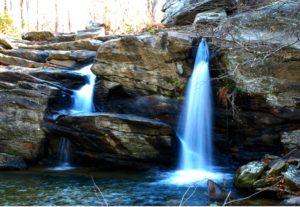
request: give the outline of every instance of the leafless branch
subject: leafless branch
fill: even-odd
[[[99,201],[100,200],[101,201],[102,200],[104,200],[102,201],[106,204],[104,205],[108,207],[108,204],[102,192],[95,182],[93,177],[91,175],[91,178],[93,182],[94,186],[96,190],[95,189],[95,194]],[[101,200],[98,194],[100,194],[102,198]]]

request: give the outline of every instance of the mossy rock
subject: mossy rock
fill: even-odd
[[[253,186],[253,185],[261,176],[267,169],[267,165],[265,163],[257,161],[254,161],[240,167],[237,171],[235,176],[234,183],[236,187],[242,189],[246,189],[251,190]]]

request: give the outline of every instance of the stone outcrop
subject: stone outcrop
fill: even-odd
[[[3,153],[0,153],[0,170],[19,170],[26,169],[27,167],[25,160],[21,157],[7,154]]]
[[[141,168],[157,165],[160,163],[170,163],[174,156],[172,149],[174,142],[174,134],[169,126],[158,121],[144,118],[132,115],[104,113],[95,113],[91,114],[80,114],[72,116],[64,116],[60,117],[54,122],[45,123],[45,127],[52,137],[49,140],[50,144],[54,142],[55,138],[63,137],[67,138],[71,141],[73,161],[82,164],[91,164],[95,167],[103,168],[118,167],[127,167],[131,166]],[[54,145],[52,149],[56,150],[58,147]]]
[[[42,63],[40,63],[25,59],[24,59],[17,57],[10,56],[8,55],[0,54],[0,64],[5,65],[12,65],[25,67],[30,68],[35,68],[42,67],[45,65]]]
[[[49,53],[46,51],[37,50],[25,49],[13,49],[11,50],[6,50],[0,51],[1,53],[5,55],[10,56],[16,57],[28,60],[40,63],[45,63],[48,57]],[[14,63],[12,62],[6,62],[10,65],[12,65]]]
[[[68,102],[62,97],[72,93],[67,87],[71,79],[76,80],[76,76],[75,74],[69,75],[67,71],[58,71],[52,70],[48,71],[43,69],[34,69],[19,67],[10,67],[0,66],[0,102],[1,106],[0,111],[0,152],[21,156],[30,161],[35,161],[44,151],[45,134],[42,129],[42,125],[46,112],[51,109],[49,107],[50,101],[55,102],[51,104],[53,108],[61,102],[66,106]],[[77,87],[85,82],[85,78],[80,76],[77,79],[80,83],[77,82]],[[70,88],[75,87],[74,83],[71,82]],[[65,83],[66,79],[68,83]]]
[[[54,38],[54,34],[48,31],[40,31],[38,32],[30,32],[23,34],[22,35],[22,39],[32,41],[49,41],[53,39]]]
[[[100,46],[102,45],[102,41],[93,39],[84,39],[80,40],[65,42],[51,43],[37,44],[27,44],[19,45],[20,48],[28,49],[45,50],[84,50],[97,51]]]
[[[234,1],[226,0],[167,0],[163,8],[164,13],[164,17],[162,21],[164,24],[171,25],[184,25],[191,24],[193,23],[195,18],[198,13],[216,9],[225,9],[230,11],[234,9],[235,7]]]
[[[220,95],[216,98],[222,100],[222,91],[227,90],[224,97],[232,95],[235,103],[232,105],[225,100],[231,109],[230,113],[227,109],[221,108],[226,105],[218,103],[218,107],[216,115],[216,126],[217,134],[215,142],[220,148],[224,149],[226,145],[230,148],[234,158],[250,161],[254,159],[259,159],[266,153],[278,154],[280,151],[280,139],[283,132],[296,130],[300,128],[300,116],[299,101],[300,94],[299,75],[298,70],[300,63],[299,54],[300,56],[299,43],[296,32],[299,25],[299,2],[283,2],[279,1],[256,9],[252,9],[236,15],[229,17],[221,22],[218,28],[216,28],[213,35],[218,38],[212,38],[210,44],[217,51],[214,60],[213,67],[222,69],[219,74],[213,75],[217,78],[221,74],[227,74],[230,78],[221,80],[215,82],[215,93]],[[224,131],[227,131],[228,137],[224,138]],[[289,21],[285,20],[289,17]],[[243,130],[239,130],[242,126]]]
[[[130,93],[133,91],[139,95],[160,94],[170,96],[174,96],[178,95],[177,91],[182,90],[186,81],[186,76],[190,74],[192,62],[192,54],[195,43],[198,39],[197,35],[193,33],[175,32],[168,32],[155,35],[128,36],[118,39],[105,42],[98,50],[93,69],[94,72],[105,80],[119,84]]]

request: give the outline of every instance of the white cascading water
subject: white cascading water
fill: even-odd
[[[179,169],[170,175],[163,182],[178,184],[185,184],[195,182],[201,182],[206,185],[207,179],[218,179],[224,176],[223,175],[213,171],[212,166],[212,114],[213,110],[212,105],[212,95],[209,70],[209,49],[205,39],[203,37],[198,48],[196,58],[192,75],[187,85],[185,101],[178,125],[177,134],[180,140],[181,146],[179,165]]]
[[[203,38],[198,48],[197,54],[193,71],[193,73],[189,81],[187,88],[185,101],[178,125],[177,135],[181,142],[181,152],[179,165],[180,170],[210,170],[212,165],[212,102],[211,87],[209,71],[209,50],[205,39]]]
[[[95,111],[94,102],[93,104],[94,88],[96,79],[96,75],[91,71],[92,64],[84,67],[80,70],[77,72],[79,73],[86,76],[88,80],[88,82],[78,90],[74,91],[74,104],[71,110],[72,113],[82,112],[86,113],[90,113]]]
[[[79,90],[74,91],[74,102],[73,107],[67,112],[71,114],[82,113],[91,113],[95,111],[94,103],[93,102],[94,92],[94,88],[96,80],[96,77],[91,70],[92,65],[88,65],[79,70],[78,73],[87,77],[88,80],[86,84],[82,86]],[[69,170],[75,168],[71,166],[70,161],[70,141],[67,139],[62,137],[59,142],[58,151],[59,165],[56,167],[52,169],[55,170]]]

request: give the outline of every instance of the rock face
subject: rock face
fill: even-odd
[[[65,116],[61,117],[54,123],[48,122],[45,126],[49,132],[57,138],[62,137],[68,138],[72,144],[72,152],[73,160],[78,163],[91,163],[95,167],[103,168],[108,167],[127,167],[131,166],[139,168],[149,167],[154,164],[165,163],[169,163],[174,158],[174,154],[172,150],[174,139],[173,133],[169,126],[157,121],[132,115],[101,113],[96,113],[91,115]],[[55,138],[50,138],[50,143]],[[57,150],[57,145],[52,148]]]
[[[105,42],[98,50],[97,55],[93,69],[94,72],[105,80],[117,83],[122,86],[124,90],[133,91],[141,95],[158,94],[172,96],[176,96],[176,90],[182,90],[186,81],[184,75],[189,74],[191,70],[191,64],[188,59],[191,59],[194,44],[197,39],[197,35],[192,33],[174,32],[168,32],[155,35],[129,36],[118,39]]]
[[[280,135],[284,132],[296,130],[300,128],[300,116],[299,101],[300,94],[299,75],[298,70],[300,63],[299,54],[300,56],[299,43],[296,32],[299,26],[299,2],[284,2],[278,1],[260,8],[252,9],[230,17],[222,21],[214,33],[218,38],[211,40],[211,45],[217,48],[216,61],[215,67],[224,68],[221,72],[230,76],[230,80],[226,80],[219,82],[215,82],[216,92],[223,92],[217,87],[222,87],[229,91],[226,95],[230,94],[234,96],[234,104],[231,108],[233,112],[228,114],[219,103],[216,115],[216,125],[217,131],[223,135],[227,125],[229,137],[223,140],[218,138],[214,141],[224,149],[227,141],[231,142],[231,149],[234,155],[238,159],[259,159],[268,151],[272,153],[280,152]],[[289,18],[289,21],[285,21],[284,18]],[[239,129],[243,127],[243,132]]]
[[[198,13],[210,10],[212,10],[220,8],[224,8],[227,10],[232,10],[235,6],[236,5],[232,2],[234,1],[226,0],[167,0],[163,8],[164,13],[164,17],[162,21],[164,24],[171,25],[184,25],[191,24],[193,23],[195,18]]]
[[[67,78],[68,73],[62,74],[62,72],[55,74],[54,70],[46,75],[44,70],[16,67],[8,67],[0,66],[0,102],[1,106],[0,111],[0,152],[21,156],[30,161],[36,160],[39,156],[43,154],[44,150],[45,133],[42,129],[42,125],[46,111],[50,109],[48,105],[54,99],[56,103],[51,105],[54,106],[63,100],[65,107],[67,103],[66,99],[62,97],[62,94],[67,95],[72,92],[67,88],[67,85],[62,86],[64,78]],[[80,86],[85,80],[82,76]],[[42,80],[43,76],[49,80]],[[69,77],[75,78],[75,75]],[[53,79],[51,80],[51,75]]]
[[[0,153],[0,170],[21,170],[27,168],[27,166],[24,159],[22,157],[10,155],[4,153]]]

